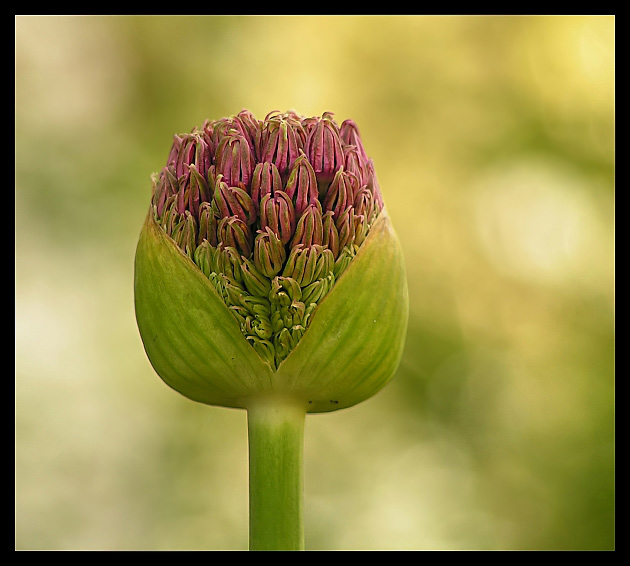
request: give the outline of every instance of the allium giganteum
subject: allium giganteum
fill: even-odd
[[[355,381],[369,381],[369,372],[380,373],[379,378],[346,406],[382,386],[390,378],[398,362],[407,322],[406,286],[400,248],[386,214],[373,162],[366,153],[356,124],[350,119],[338,124],[328,111],[320,117],[303,117],[294,112],[271,112],[261,121],[246,109],[231,117],[206,122],[189,133],[175,136],[166,164],[154,177],[149,219],[169,237],[205,277],[220,298],[248,345],[271,370],[268,387],[273,390],[283,380],[273,377],[320,316],[323,325],[327,317],[318,313],[328,296],[334,294],[347,269],[365,253],[364,274],[358,273],[339,297],[338,316],[343,317],[341,309],[351,304],[366,315],[354,319],[351,310],[345,318],[350,328],[321,328],[321,339],[312,338],[317,354],[301,354],[320,368],[322,358],[335,357],[343,360],[342,349],[373,360]],[[201,358],[225,347],[214,338],[203,345],[189,346]],[[382,223],[373,252],[363,252],[378,221]],[[191,325],[183,322],[169,340],[175,344]],[[149,340],[157,343],[158,331],[146,329],[142,335],[146,347]],[[317,379],[311,376],[305,397],[313,397]],[[194,306],[183,300],[177,310],[197,307],[200,301],[191,296]],[[300,390],[295,377],[286,378],[290,391]],[[375,371],[384,358],[392,359],[384,370]],[[336,371],[332,365],[326,369],[326,383]],[[137,279],[150,276],[148,263]],[[338,340],[326,350],[323,345],[337,336]],[[363,344],[343,344],[351,338]],[[299,366],[294,372],[315,370]],[[137,285],[137,293],[142,294],[142,280]],[[164,300],[162,310],[171,304]]]

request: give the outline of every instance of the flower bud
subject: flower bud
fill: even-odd
[[[318,246],[305,247],[300,244],[292,248],[283,271],[282,276],[292,279],[301,287],[305,287],[311,283],[325,272],[326,276],[334,264],[334,260],[330,251]]]
[[[266,297],[269,293],[271,289],[271,283],[268,277],[266,276],[257,269],[252,261],[246,258],[242,258],[242,271],[243,281],[250,294],[255,296]]]
[[[375,203],[378,205],[379,210],[383,208],[384,204],[379,184],[377,179],[373,161],[374,160],[370,159],[367,164],[367,184],[368,188],[373,194]]]
[[[288,243],[294,233],[296,221],[294,209],[292,201],[288,195],[282,191],[276,191],[274,195],[265,195],[261,201],[260,208],[260,225],[263,230],[269,227],[280,239],[284,244]]]
[[[344,165],[344,159],[339,131],[337,126],[329,113],[325,113],[320,120],[319,118],[309,130],[305,145],[305,152],[316,174],[318,181],[330,182],[339,168]]]
[[[218,225],[217,232],[217,238],[219,243],[227,247],[232,247],[238,250],[241,255],[248,257],[252,250],[252,236],[247,224],[237,216],[229,216],[221,219]]]
[[[260,143],[261,161],[273,162],[282,176],[289,172],[293,166],[304,144],[304,134],[302,126],[293,116],[286,114],[270,113],[266,118],[261,128]]]
[[[347,247],[352,247],[354,243],[356,231],[354,209],[353,207],[349,207],[343,211],[336,221],[336,226],[339,236],[339,246],[341,250]]]
[[[153,177],[153,185],[154,205],[156,208],[156,213],[158,217],[162,217],[166,203],[170,197],[178,194],[179,190],[179,185],[175,173],[175,167],[171,165],[170,166],[164,167],[159,175]]]
[[[171,237],[181,217],[177,210],[177,195],[172,195],[165,202],[162,215],[156,218],[160,225]],[[154,205],[152,210],[156,213],[158,207]]]
[[[340,137],[344,144],[356,148],[359,159],[361,163],[367,163],[368,157],[365,151],[357,125],[353,120],[348,119],[343,121],[340,127]]]
[[[302,298],[305,304],[317,304],[334,285],[335,279],[333,272],[331,272],[325,277],[320,278],[307,285],[302,291]]]
[[[359,190],[355,196],[354,201],[354,208],[357,214],[363,216],[370,224],[375,211],[374,194],[365,186]]]
[[[303,403],[309,412],[323,412],[351,406],[373,395],[392,378],[400,359],[406,329],[408,301],[402,252],[386,211],[372,161],[367,156],[355,124],[347,119],[339,129],[330,113],[309,119],[292,112],[273,112],[260,122],[246,109],[234,117],[205,122],[201,129],[175,136],[166,164],[152,179],[152,202],[138,242],[135,265],[135,302],[138,325],[147,355],[157,373],[167,384],[189,398],[208,404],[247,408],[253,399],[272,394],[290,397]]]
[[[174,137],[174,141],[172,146],[167,165],[173,165],[177,179],[187,178],[190,165],[195,165],[198,172],[205,178],[212,159],[210,148],[203,134],[193,130],[192,133]]]
[[[355,258],[356,254],[354,247],[346,246],[340,252],[337,258],[336,257],[333,273],[334,277],[338,279],[344,272],[349,266],[353,259]]]
[[[315,244],[319,245],[323,244],[323,227],[322,212],[320,204],[318,200],[316,203],[308,206],[298,221],[291,244],[292,248],[298,245],[309,247]]]
[[[211,155],[215,154],[223,139],[233,134],[237,134],[246,140],[250,148],[252,157],[256,157],[256,140],[258,136],[260,124],[253,115],[248,110],[243,110],[238,115],[217,120],[213,122],[206,121],[203,128],[204,136],[211,150]]]
[[[335,259],[338,257],[339,251],[339,236],[334,220],[334,213],[331,211],[327,211],[323,216],[323,235],[322,244],[326,247],[331,250]]]
[[[214,250],[212,258],[212,271],[225,275],[230,282],[243,287],[244,282],[244,278],[241,261],[241,257],[236,248],[222,245],[218,245]]]
[[[217,238],[218,218],[210,202],[201,202],[199,209],[199,222],[198,245],[201,245],[205,239],[213,246],[217,246],[218,242]]]
[[[196,218],[198,215],[200,203],[208,200],[208,185],[204,177],[197,170],[195,164],[191,164],[187,166],[188,172],[186,177],[186,181],[181,184],[178,194],[177,203],[178,212],[182,214],[186,211],[190,211]]]
[[[298,219],[302,214],[308,205],[319,204],[318,197],[318,186],[315,172],[304,154],[296,159],[286,184],[285,191],[293,200],[295,204],[295,212]]]
[[[256,211],[252,200],[247,191],[239,187],[234,186],[230,186],[219,177],[216,180],[213,203],[217,211],[217,217],[222,217],[235,216],[248,225],[253,224],[257,218]]]
[[[172,229],[172,238],[186,254],[192,257],[196,249],[196,235],[197,231],[196,226],[196,221],[193,215],[186,209],[183,214],[181,214],[179,220]]]
[[[271,290],[269,294],[269,299],[272,304],[282,307],[286,307],[292,304],[299,302],[302,298],[302,291],[298,282],[290,277],[279,276],[273,278],[271,285]]]
[[[367,160],[362,157],[358,149],[352,145],[343,145],[344,161],[344,169],[353,175],[357,180],[357,184],[362,185],[367,177]]]
[[[205,276],[209,278],[214,271],[213,264],[213,255],[217,248],[213,248],[207,240],[203,240],[197,247],[193,255],[193,261],[199,268],[203,272]]]
[[[336,173],[325,197],[323,204],[324,210],[329,210],[333,211],[335,218],[339,218],[346,209],[349,203],[351,204],[353,200],[353,193],[350,175],[343,170],[342,166]]]
[[[223,176],[228,185],[233,186],[248,186],[251,180],[254,167],[255,166],[251,152],[250,146],[245,138],[241,135],[232,130],[219,142],[216,152],[216,172]]]
[[[252,155],[255,159],[258,154],[258,150],[256,147],[256,141],[259,134],[261,123],[250,111],[244,109],[235,116],[234,122],[239,124],[239,130],[248,142],[251,148]]]
[[[367,235],[369,229],[369,225],[367,221],[363,215],[357,214],[355,212],[354,219],[354,247],[360,247],[365,239]]]
[[[264,230],[260,230],[257,235],[254,244],[254,264],[258,270],[269,278],[273,278],[276,274],[282,270],[286,257],[285,246],[276,234],[275,234],[268,225]]]
[[[290,256],[287,261],[283,275],[292,278],[303,288],[310,285],[315,281],[327,277],[333,273],[335,261],[331,250],[315,245],[308,248],[297,246],[292,250]],[[304,293],[301,298],[304,300]]]
[[[273,195],[275,192],[283,189],[280,174],[275,164],[270,162],[261,162],[255,166],[251,183],[251,197],[257,214],[260,207],[260,202],[265,195]]]

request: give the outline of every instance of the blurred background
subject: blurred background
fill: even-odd
[[[305,453],[306,548],[312,550],[614,549],[614,116],[615,17],[348,17],[80,17],[16,17],[15,470],[15,549],[161,550],[247,548],[247,437],[245,412],[197,405],[167,388],[152,370],[138,335],[133,308],[133,266],[135,246],[150,198],[150,175],[164,165],[173,135],[247,108],[261,119],[271,110],[295,110],[310,117],[332,110],[339,123],[349,117],[358,123],[367,152],[374,158],[383,195],[406,254],[411,308],[406,350],[397,377],[374,398],[348,410],[307,417]]]

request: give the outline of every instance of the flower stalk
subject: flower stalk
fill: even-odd
[[[248,421],[249,465],[249,550],[304,550],[303,489],[303,466],[304,430],[306,407],[301,403],[288,398],[265,397],[253,400],[247,409]]]

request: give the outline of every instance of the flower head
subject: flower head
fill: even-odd
[[[390,226],[372,161],[368,158],[355,123],[346,119],[339,128],[330,112],[309,119],[294,112],[272,112],[261,121],[246,109],[233,117],[207,122],[190,133],[175,136],[165,165],[153,179],[151,207],[136,255],[136,310],[148,355],[165,381],[192,398],[215,404],[237,405],[253,391],[282,388],[308,396],[314,410],[330,410],[354,404],[388,381],[400,355],[400,337],[406,326],[406,289],[399,245]],[[334,372],[329,364],[356,363],[362,373],[351,379],[346,367],[343,388],[315,377],[319,371]],[[292,382],[300,371],[313,374],[307,383]],[[333,341],[347,335],[351,343],[338,345]],[[325,363],[321,358],[327,347],[333,353]],[[316,364],[309,350],[314,347],[319,352]],[[383,354],[378,348],[393,348],[393,354]],[[383,317],[390,322],[369,328]],[[209,366],[218,377],[208,381]],[[353,262],[362,264],[345,276]],[[168,327],[169,338],[160,335]]]

